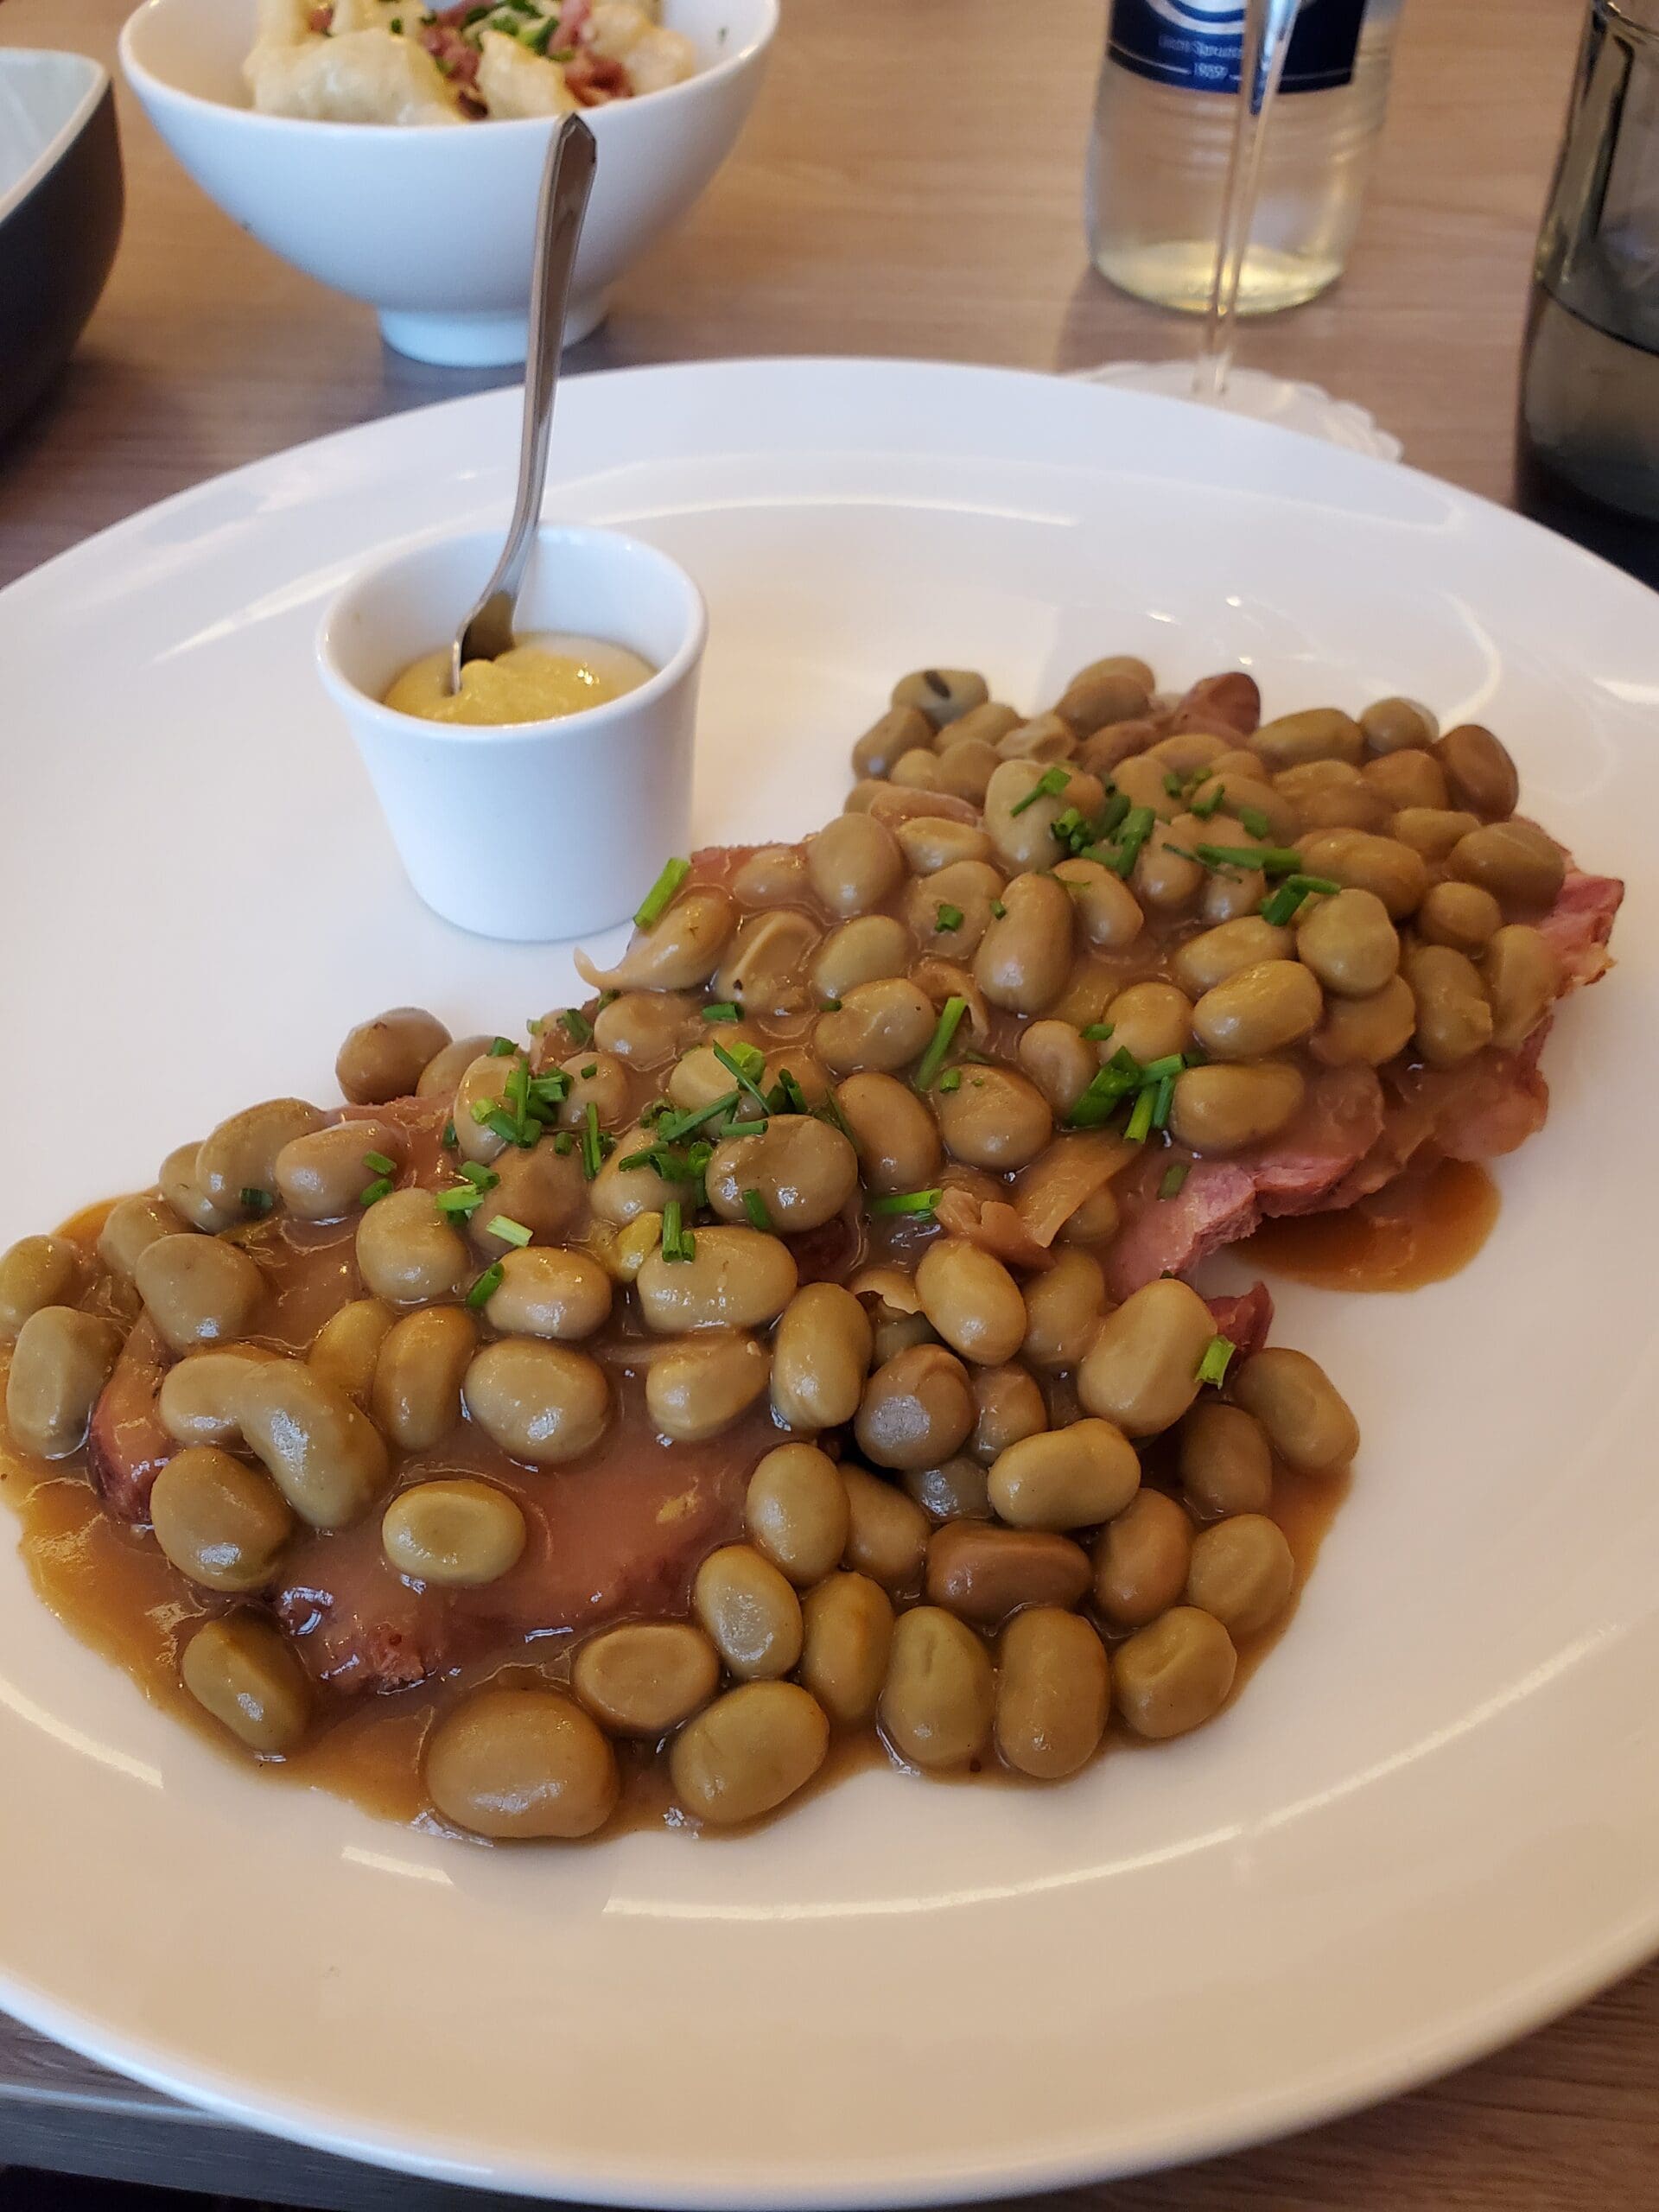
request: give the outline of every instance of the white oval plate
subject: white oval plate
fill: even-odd
[[[871,1771],[746,1840],[639,1834],[580,1851],[476,1851],[380,1825],[340,1802],[267,1783],[181,1732],[44,1613],[8,1542],[0,1562],[0,1999],[27,2020],[157,2086],[329,2149],[503,2188],[659,2205],[896,2204],[1051,2185],[1202,2154],[1305,2124],[1447,2067],[1568,2005],[1658,1944],[1659,1485],[1653,1479],[1659,1001],[1649,873],[1659,817],[1659,601],[1561,542],[1417,474],[1170,402],[991,371],[797,361],[586,377],[561,393],[555,513],[625,524],[683,559],[711,603],[697,826],[706,838],[799,834],[839,804],[849,747],[900,670],[927,660],[984,665],[999,693],[1035,706],[1100,652],[1141,652],[1174,683],[1236,660],[1255,671],[1274,709],[1404,690],[1505,734],[1536,809],[1590,866],[1631,877],[1613,978],[1567,1006],[1546,1058],[1555,1102],[1547,1130],[1500,1170],[1505,1209],[1487,1249],[1459,1280],[1402,1299],[1282,1294],[1282,1334],[1329,1362],[1366,1431],[1358,1475],[1292,1628],[1218,1725],[1153,1755],[1113,1757],[1052,1793],[938,1787]],[[416,905],[309,664],[317,608],[353,563],[394,542],[505,513],[518,401],[505,392],[393,420],[248,468],[138,518],[0,595],[3,977],[0,1243],[151,1173],[164,1150],[253,1095],[330,1091],[336,1039],[365,1011],[412,999],[467,1027],[512,1027],[564,995],[566,953],[495,946],[449,931]]]

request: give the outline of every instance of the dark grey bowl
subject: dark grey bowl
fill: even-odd
[[[92,60],[73,54],[0,48],[0,439],[46,390],[67,359],[100,297],[119,242],[124,208],[124,187],[111,86],[107,73]]]

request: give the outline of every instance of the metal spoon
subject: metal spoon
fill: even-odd
[[[519,474],[515,508],[502,556],[480,600],[461,627],[452,645],[449,690],[458,692],[464,663],[494,659],[514,645],[514,618],[540,515],[547,466],[566,308],[582,227],[596,167],[596,140],[579,115],[564,118],[550,144],[538,200]]]

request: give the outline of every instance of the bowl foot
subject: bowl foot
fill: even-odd
[[[528,348],[528,318],[516,314],[434,315],[383,311],[378,317],[383,340],[395,351],[416,359],[442,366],[474,368],[504,366],[524,363]],[[607,294],[601,292],[572,299],[567,314],[563,342],[567,347],[588,337],[603,319],[609,305]]]

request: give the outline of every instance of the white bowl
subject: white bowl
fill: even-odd
[[[490,728],[429,722],[386,708],[383,695],[405,668],[446,641],[486,581],[501,547],[499,530],[443,537],[363,570],[331,603],[317,635],[318,669],[359,748],[401,858],[416,892],[442,918],[484,936],[524,941],[556,940],[609,927],[635,911],[670,856],[686,849],[696,696],[708,623],[703,600],[692,579],[663,552],[615,531],[567,524],[543,524],[518,609],[519,634],[554,629],[595,636],[635,651],[658,671],[644,685],[609,702],[555,720]]]
[[[145,0],[123,29],[119,51],[127,78],[166,143],[196,183],[259,240],[310,276],[377,308],[386,342],[415,358],[450,365],[496,365],[524,359],[537,192],[553,124],[545,120],[481,122],[470,127],[340,124],[258,115],[250,110],[240,72],[255,33],[255,0]],[[608,289],[631,262],[691,207],[730,151],[756,95],[778,14],[778,0],[664,0],[664,21],[692,40],[699,73],[681,85],[585,111],[600,153],[564,335],[569,344],[588,334],[604,316]]]

